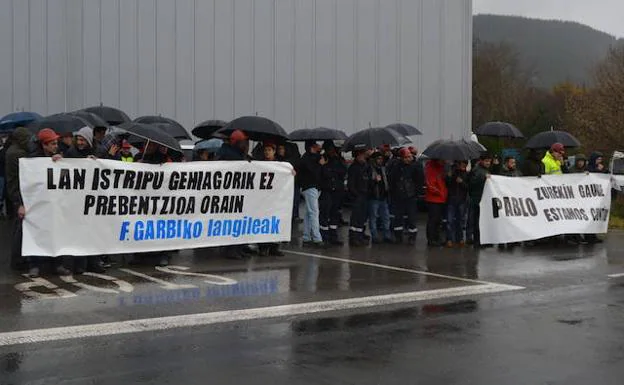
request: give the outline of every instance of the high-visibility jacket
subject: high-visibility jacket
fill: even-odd
[[[543,158],[542,161],[543,165],[544,163],[545,173],[547,175],[558,175],[562,174],[561,165],[560,161],[554,158],[550,151],[549,150]]]

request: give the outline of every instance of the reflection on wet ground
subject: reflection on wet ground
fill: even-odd
[[[624,287],[606,275],[624,273],[624,238],[615,231],[604,244],[592,246],[544,246],[507,250],[427,249],[421,238],[416,247],[386,245],[364,248],[304,249],[294,243],[284,248],[299,254],[288,253],[284,258],[254,258],[244,261],[224,260],[218,249],[186,250],[174,255],[171,268],[117,266],[102,276],[84,275],[69,281],[46,275],[40,280],[27,279],[8,270],[7,248],[0,248],[0,332],[109,322],[355,298],[379,295],[480,287],[490,282],[526,287],[522,291],[482,297],[446,298],[365,309],[242,322],[123,335],[110,335],[84,339],[0,347],[0,383],[96,383],[100,384],[145,383],[205,384],[209,377],[211,383],[333,384],[539,384],[620,384],[623,355],[620,341],[624,336]],[[0,244],[6,244],[6,234],[0,222]]]

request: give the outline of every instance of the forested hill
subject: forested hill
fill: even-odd
[[[533,19],[511,16],[483,15],[475,15],[473,22],[474,39],[486,42],[505,42],[513,46],[518,53],[521,64],[534,73],[534,85],[548,87],[564,81],[571,81],[577,83],[590,83],[592,76],[592,69],[596,62],[604,58],[610,46],[619,42],[615,37],[575,22]]]

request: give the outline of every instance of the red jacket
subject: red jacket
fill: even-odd
[[[426,186],[425,201],[432,203],[446,203],[448,195],[448,192],[445,180],[445,170],[444,166],[441,162],[431,161],[427,161],[425,168],[425,182]]]

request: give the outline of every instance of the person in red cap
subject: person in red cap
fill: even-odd
[[[118,157],[120,161],[127,162],[134,162],[134,158],[131,152],[132,146],[127,140],[123,140],[119,151]]]
[[[394,239],[396,243],[402,243],[405,223],[405,218],[407,215],[408,236],[408,240],[411,245],[415,244],[418,232],[417,222],[418,204],[417,205],[418,196],[422,193],[424,180],[422,168],[415,160],[408,148],[400,148],[398,155],[398,159],[392,167],[390,173],[390,192],[391,210],[393,217],[393,223]]]
[[[554,143],[549,150],[542,159],[546,176],[547,175],[562,175],[562,166],[563,160],[565,153],[565,147],[560,143]]]
[[[38,143],[37,150],[34,155],[34,157],[52,157],[56,161],[63,157],[58,154],[59,146],[59,140],[60,136],[56,132],[50,128],[44,128],[37,133],[37,141]]]
[[[249,158],[248,152],[249,150],[249,139],[246,133],[241,130],[235,130],[230,134],[228,142],[223,143],[217,155],[217,160],[225,161],[248,160]]]
[[[52,129],[48,128],[43,128],[37,134],[37,150],[30,157],[41,157],[52,158],[53,161],[57,161],[63,158],[59,153],[58,155],[59,145],[59,140],[60,136]],[[34,278],[39,276],[42,263],[44,258],[36,256],[28,256],[29,272],[29,277]],[[64,266],[64,258],[61,256],[51,259],[55,272],[60,276],[66,276],[71,275],[71,271]]]
[[[217,154],[216,160],[221,161],[234,161],[249,160],[251,159],[248,154],[249,148],[249,139],[245,132],[241,130],[234,130],[230,135],[227,141],[222,144]],[[250,254],[246,251],[247,247],[244,245],[232,245],[223,248],[226,258],[240,260],[250,257]]]

